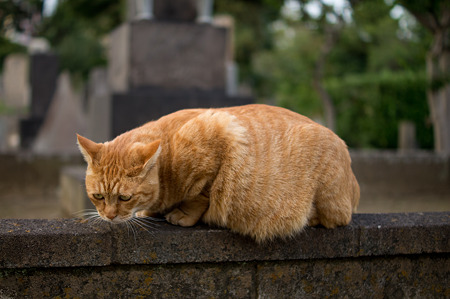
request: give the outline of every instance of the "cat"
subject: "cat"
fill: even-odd
[[[102,219],[115,223],[130,221],[134,217],[145,217],[157,214],[164,215],[168,222],[182,226],[193,226],[200,220],[204,223],[228,228],[235,232],[252,237],[257,243],[275,238],[292,236],[303,229],[306,225],[315,226],[320,224],[328,228],[347,225],[359,202],[360,190],[351,168],[351,160],[346,144],[332,131],[304,116],[283,108],[258,104],[216,109],[187,109],[173,113],[122,134],[110,142],[96,143],[77,134],[79,148],[87,163],[87,168],[85,181],[87,193]]]

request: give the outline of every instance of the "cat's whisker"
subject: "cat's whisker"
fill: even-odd
[[[159,224],[155,223],[153,223],[149,221],[145,218],[134,218],[133,221],[134,221],[145,227],[150,229],[157,230],[159,226]]]
[[[130,223],[138,228],[140,228],[148,232],[148,229],[143,226],[139,223],[140,222],[135,219],[137,218],[130,218],[129,221]]]
[[[159,222],[164,222],[167,220],[164,218],[159,218],[148,216],[140,219],[147,220],[149,220]]]
[[[98,213],[88,213],[90,214],[85,213],[87,214],[82,214],[78,215],[78,218],[84,218],[84,219],[94,216],[98,216]]]
[[[94,213],[92,212],[91,214],[87,215],[84,216],[86,217],[82,217],[84,221],[92,225],[97,225],[103,221],[103,220],[98,213]]]
[[[143,217],[145,218],[139,217],[133,217],[134,221],[136,221],[149,228],[153,229],[157,229],[160,225],[159,223],[154,223],[157,221],[162,221],[158,219],[160,218],[148,217]]]
[[[96,209],[92,208],[88,209],[84,209],[77,212],[76,213],[84,212],[97,211]]]
[[[133,238],[136,245],[136,233],[134,228],[132,224],[131,224],[128,220],[124,222],[127,228],[128,236],[130,235],[130,231],[132,232]]]
[[[100,216],[98,215],[93,215],[88,217],[84,220],[90,221],[91,220],[102,220]]]
[[[156,227],[151,225],[152,224],[145,221],[142,219],[136,218],[132,218],[131,221],[138,226],[147,232],[151,234],[152,234],[154,230],[158,230],[157,229]]]
[[[88,216],[94,215],[98,215],[98,213],[96,209],[86,209],[73,213],[73,217],[74,216],[78,218],[84,218]]]

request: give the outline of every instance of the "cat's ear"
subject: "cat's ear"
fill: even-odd
[[[161,140],[156,140],[156,141],[141,147],[139,151],[142,161],[144,161],[144,165],[142,170],[141,175],[146,175],[148,171],[154,167],[161,152]]]
[[[79,147],[80,150],[83,155],[86,162],[90,164],[92,163],[99,158],[99,154],[101,149],[103,145],[100,143],[96,143],[82,136],[77,134],[77,139]]]

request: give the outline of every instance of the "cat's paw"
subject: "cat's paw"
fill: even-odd
[[[186,227],[195,225],[197,223],[198,219],[189,215],[185,214],[181,209],[175,208],[175,209],[165,215],[166,220],[172,224]]]
[[[317,226],[321,223],[320,222],[318,218],[318,216],[317,218],[316,216],[311,218],[308,221],[308,226]]]
[[[153,214],[146,210],[142,210],[135,213],[135,215],[136,217],[140,218],[144,218],[153,216]]]

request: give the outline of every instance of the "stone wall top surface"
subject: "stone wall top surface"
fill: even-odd
[[[91,266],[149,264],[214,262],[235,262],[315,259],[320,258],[340,258],[385,255],[403,255],[429,253],[450,253],[450,212],[434,213],[370,214],[355,214],[351,225],[334,229],[327,229],[319,227],[309,227],[295,237],[284,240],[279,239],[259,245],[249,238],[235,234],[227,230],[200,225],[190,228],[184,228],[161,222],[154,222],[132,228],[122,225],[111,226],[102,222],[83,223],[77,219],[57,220],[28,220],[10,219],[0,220],[0,268],[57,267]]]

